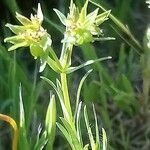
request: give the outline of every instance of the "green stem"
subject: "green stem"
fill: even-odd
[[[52,142],[49,140],[47,144],[47,148],[46,146],[47,149],[45,150],[53,150],[53,142]],[[50,139],[50,138],[49,137],[49,139]]]
[[[67,69],[71,64],[71,60],[73,45],[72,44],[64,43],[63,44],[62,51],[60,59],[61,64],[64,70],[68,70]]]
[[[63,95],[64,100],[64,104],[67,110],[69,115],[69,119],[68,121],[72,124],[71,125],[73,124],[73,119],[71,107],[70,102],[68,90],[67,81],[66,73],[62,73],[60,74],[61,78],[61,82]],[[66,118],[68,118],[67,116],[63,116]]]

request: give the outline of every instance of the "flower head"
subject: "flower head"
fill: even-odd
[[[108,19],[108,15],[110,14],[110,11],[107,11],[103,13],[98,15],[99,8],[98,10],[98,8],[92,12],[88,14],[87,13],[88,0],[86,0],[85,4],[84,5],[80,11],[79,10],[73,2],[73,0],[71,0],[70,7],[70,14],[69,12],[66,18],[61,12],[56,9],[54,9],[61,21],[66,27],[65,36],[63,41],[66,42],[71,42],[76,45],[80,45],[84,43],[93,42],[95,38],[96,37],[100,37],[98,36],[102,35],[102,31],[98,26]]]
[[[18,13],[16,13],[16,17],[22,25],[19,26],[17,25],[6,24],[7,27],[10,28],[11,31],[17,35],[10,37],[9,37],[4,40],[6,42],[11,42],[9,43],[15,44],[8,49],[9,51],[14,50],[20,47],[26,47],[30,46],[30,50],[32,55],[36,58],[42,55],[43,55],[47,48],[47,46],[50,46],[52,42],[51,41],[50,35],[44,29],[41,25],[43,21],[43,15],[40,4],[38,4],[38,7],[37,14],[33,16],[31,13],[31,18],[29,19],[25,17]]]

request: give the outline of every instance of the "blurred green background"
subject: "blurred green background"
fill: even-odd
[[[139,55],[136,51],[123,40],[115,30],[115,26],[111,20],[107,20],[101,27],[104,31],[105,37],[109,36],[117,38],[112,41],[95,42],[93,45],[89,44],[74,48],[72,65],[82,64],[81,63],[90,59],[94,59],[105,56],[112,56],[112,60],[107,61],[87,67],[69,76],[69,88],[71,92],[72,104],[74,105],[75,94],[74,90],[76,90],[80,79],[86,71],[92,68],[94,69],[92,73],[86,81],[82,90],[82,100],[89,106],[89,110],[91,109],[90,105],[94,103],[97,112],[99,123],[99,128],[104,127],[107,133],[109,149],[120,150],[150,150],[150,101],[147,102],[145,99],[150,100],[149,95],[146,98],[143,86],[144,76],[143,71],[147,66],[142,67],[141,58],[143,54]],[[23,48],[17,52],[7,52],[9,45],[3,42],[4,38],[11,35],[10,31],[5,26],[6,23],[19,24],[15,18],[15,11],[19,12],[25,16],[30,17],[30,14],[35,12],[38,2],[40,2],[42,7],[43,13],[45,17],[43,27],[51,34],[53,42],[53,46],[59,56],[62,47],[60,42],[63,37],[64,26],[60,22],[52,8],[56,8],[65,14],[67,14],[70,1],[68,0],[19,0],[0,0],[0,82],[0,113],[7,114],[13,117],[17,122],[19,117],[19,97],[18,93],[19,89],[19,85],[21,82],[23,89],[23,95],[26,117],[26,123],[30,131],[28,136],[33,140],[37,126],[44,120],[45,113],[49,100],[49,90],[52,90],[47,84],[40,79],[41,74],[54,80],[57,76],[48,66],[42,74],[38,72],[39,66],[39,62],[34,60],[30,55],[28,48]],[[144,0],[95,0],[95,2],[99,3],[106,8],[112,10],[112,14],[120,20],[125,25],[127,25],[130,30],[138,41],[143,45],[143,40],[147,26],[150,21],[150,12]],[[0,122],[0,149],[5,149],[11,139],[10,130],[6,124]],[[58,133],[56,137],[55,148],[53,149],[67,149],[67,144]],[[84,4],[84,0],[73,0],[80,7]],[[89,3],[89,12],[93,10],[95,6]],[[94,119],[91,115],[92,124],[91,122],[92,127],[94,123]],[[83,128],[83,132],[86,138],[87,135]],[[60,115],[61,111],[58,106],[58,112]]]

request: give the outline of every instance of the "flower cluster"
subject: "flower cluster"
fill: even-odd
[[[13,44],[15,44],[9,48],[9,51],[14,50],[20,47],[26,47],[30,46],[30,48],[31,54],[35,57],[33,58],[41,57],[45,52],[48,46],[51,46],[51,42],[52,43],[50,35],[44,29],[41,25],[43,21],[43,15],[40,4],[38,4],[38,8],[37,15],[34,15],[34,17],[31,13],[31,17],[30,20],[27,18],[18,13],[16,13],[16,17],[22,25],[20,26],[16,25],[6,24],[7,28],[8,26],[12,32],[16,34],[15,36],[9,37],[5,39],[5,42],[9,42]]]
[[[92,12],[88,14],[87,13],[88,0],[86,2],[80,12],[79,10],[73,2],[73,0],[71,0],[70,7],[70,14],[69,12],[66,18],[59,10],[55,9],[54,10],[57,14],[61,21],[66,27],[65,35],[63,41],[64,42],[71,43],[76,45],[80,45],[85,43],[92,42],[98,37],[101,35],[102,35],[102,31],[99,27],[99,25],[103,23],[104,21],[108,19],[108,15],[110,14],[110,11],[107,11],[103,13],[98,15],[99,8],[98,10],[98,8]]]

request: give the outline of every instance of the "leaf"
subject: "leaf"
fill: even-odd
[[[24,26],[13,25],[8,23],[5,25],[5,26],[9,28],[13,33],[18,34],[24,32],[25,28]]]
[[[98,123],[95,109],[95,108],[93,104],[93,109],[95,121],[95,125],[96,131],[95,130],[96,136],[96,149],[100,149],[100,141],[99,134]]]
[[[79,84],[77,92],[76,103],[75,113],[74,118],[75,118],[77,113],[79,102],[80,95],[82,86],[84,82],[87,77],[92,71],[92,69],[88,71],[82,78]]]
[[[45,126],[47,133],[48,138],[47,149],[49,149],[53,147],[54,138],[55,138],[56,122],[56,104],[55,97],[53,94],[51,98],[50,97],[50,102],[48,107],[47,110],[45,122]]]
[[[43,20],[43,15],[40,3],[38,3],[38,7],[37,14],[38,19],[40,19],[41,24]]]
[[[84,150],[89,150],[89,144],[86,144],[83,149]]]
[[[47,78],[42,76],[41,77],[42,79],[51,85],[57,94],[59,98],[63,112],[64,116],[69,120],[70,118],[67,110],[65,106],[64,101],[62,94],[62,93],[59,92],[59,88],[58,90],[57,88],[53,82]]]
[[[105,130],[102,128],[103,140],[103,150],[107,150],[107,138]]]
[[[100,38],[94,38],[94,41],[104,41],[115,40],[115,38],[113,37],[102,37]]]
[[[62,100],[63,98],[63,96],[61,84],[59,80],[57,78],[56,80],[57,90],[61,98]]]
[[[72,141],[73,146],[74,144],[75,149],[82,150],[82,147],[79,141],[77,136],[76,131],[70,124],[66,119],[62,118],[60,118],[64,125],[69,134]]]
[[[98,25],[98,26],[104,22],[104,21],[108,20],[108,17],[111,11],[112,10],[107,10],[109,11],[104,11],[106,12],[102,13],[96,17],[96,25]]]
[[[95,142],[94,139],[90,126],[87,112],[86,105],[84,108],[84,117],[86,125],[87,131],[88,131],[88,135],[89,137],[92,150],[94,150],[95,146]]]
[[[19,92],[20,106],[20,119],[19,126],[20,124],[19,135],[19,146],[22,147],[20,146],[24,145],[24,150],[29,150],[29,144],[27,138],[27,133],[25,123],[25,116],[23,103],[22,98],[22,90],[21,85],[20,83]]]
[[[85,4],[84,5],[81,10],[79,17],[79,22],[84,22],[86,19],[87,11],[88,1],[90,0],[86,0]]]
[[[28,18],[16,12],[16,17],[20,22],[22,25],[26,26],[27,25],[31,25],[32,23]]]
[[[87,15],[86,20],[84,24],[86,24],[84,26],[89,26],[93,24],[94,23],[98,13],[99,9],[98,7],[97,9],[92,12],[91,13]],[[87,27],[85,27],[85,28],[86,28]]]
[[[110,56],[106,57],[105,57],[93,60],[90,60],[76,67],[72,67],[68,68],[67,72],[68,74],[80,69],[84,67],[92,64],[100,61],[107,60],[113,58]]]
[[[8,37],[4,39],[4,42],[8,42],[12,44],[19,44],[23,42],[24,44],[24,37],[21,35],[16,35],[14,36]]]
[[[62,67],[58,58],[56,54],[52,48],[53,47],[48,47],[48,50],[55,61],[59,67],[59,68],[63,68]]]
[[[50,86],[52,86],[54,90],[55,90],[58,95],[59,95],[57,88],[53,82],[49,79],[45,77],[41,76],[40,78],[47,82]]]
[[[60,20],[63,24],[64,25],[66,26],[66,22],[67,18],[63,15],[65,14],[62,14],[59,10],[55,9],[53,9],[59,18]]]
[[[14,45],[9,48],[8,51],[11,51],[21,47],[25,47],[28,46],[27,42],[25,41],[26,42],[22,42]]]
[[[77,135],[78,139],[82,146],[83,146],[82,136],[80,126],[80,119],[81,115],[80,117],[81,111],[82,102],[80,102],[78,106],[77,112],[76,121],[75,120],[77,129]]]
[[[42,129],[40,125],[38,128],[38,131],[36,139],[36,143],[34,145],[33,150],[43,150],[43,149],[46,145],[48,140],[47,139],[47,132],[45,131],[42,133],[41,134]]]
[[[56,104],[55,97],[53,94],[51,98],[50,97],[50,102],[48,106],[46,115],[45,124],[48,134],[51,134],[51,132],[55,132],[55,128],[56,116]],[[50,135],[53,136],[54,136],[54,134]]]
[[[25,119],[24,110],[22,98],[22,93],[21,84],[19,88],[19,92],[20,106],[20,127],[23,127],[24,129],[25,125]]]
[[[58,65],[54,60],[49,57],[47,59],[48,66],[49,65],[55,72],[60,73],[61,71],[60,65],[59,67]]]
[[[74,149],[74,145],[73,144],[70,136],[66,129],[59,123],[56,123],[58,127],[61,131],[67,140],[70,145],[72,149]]]

